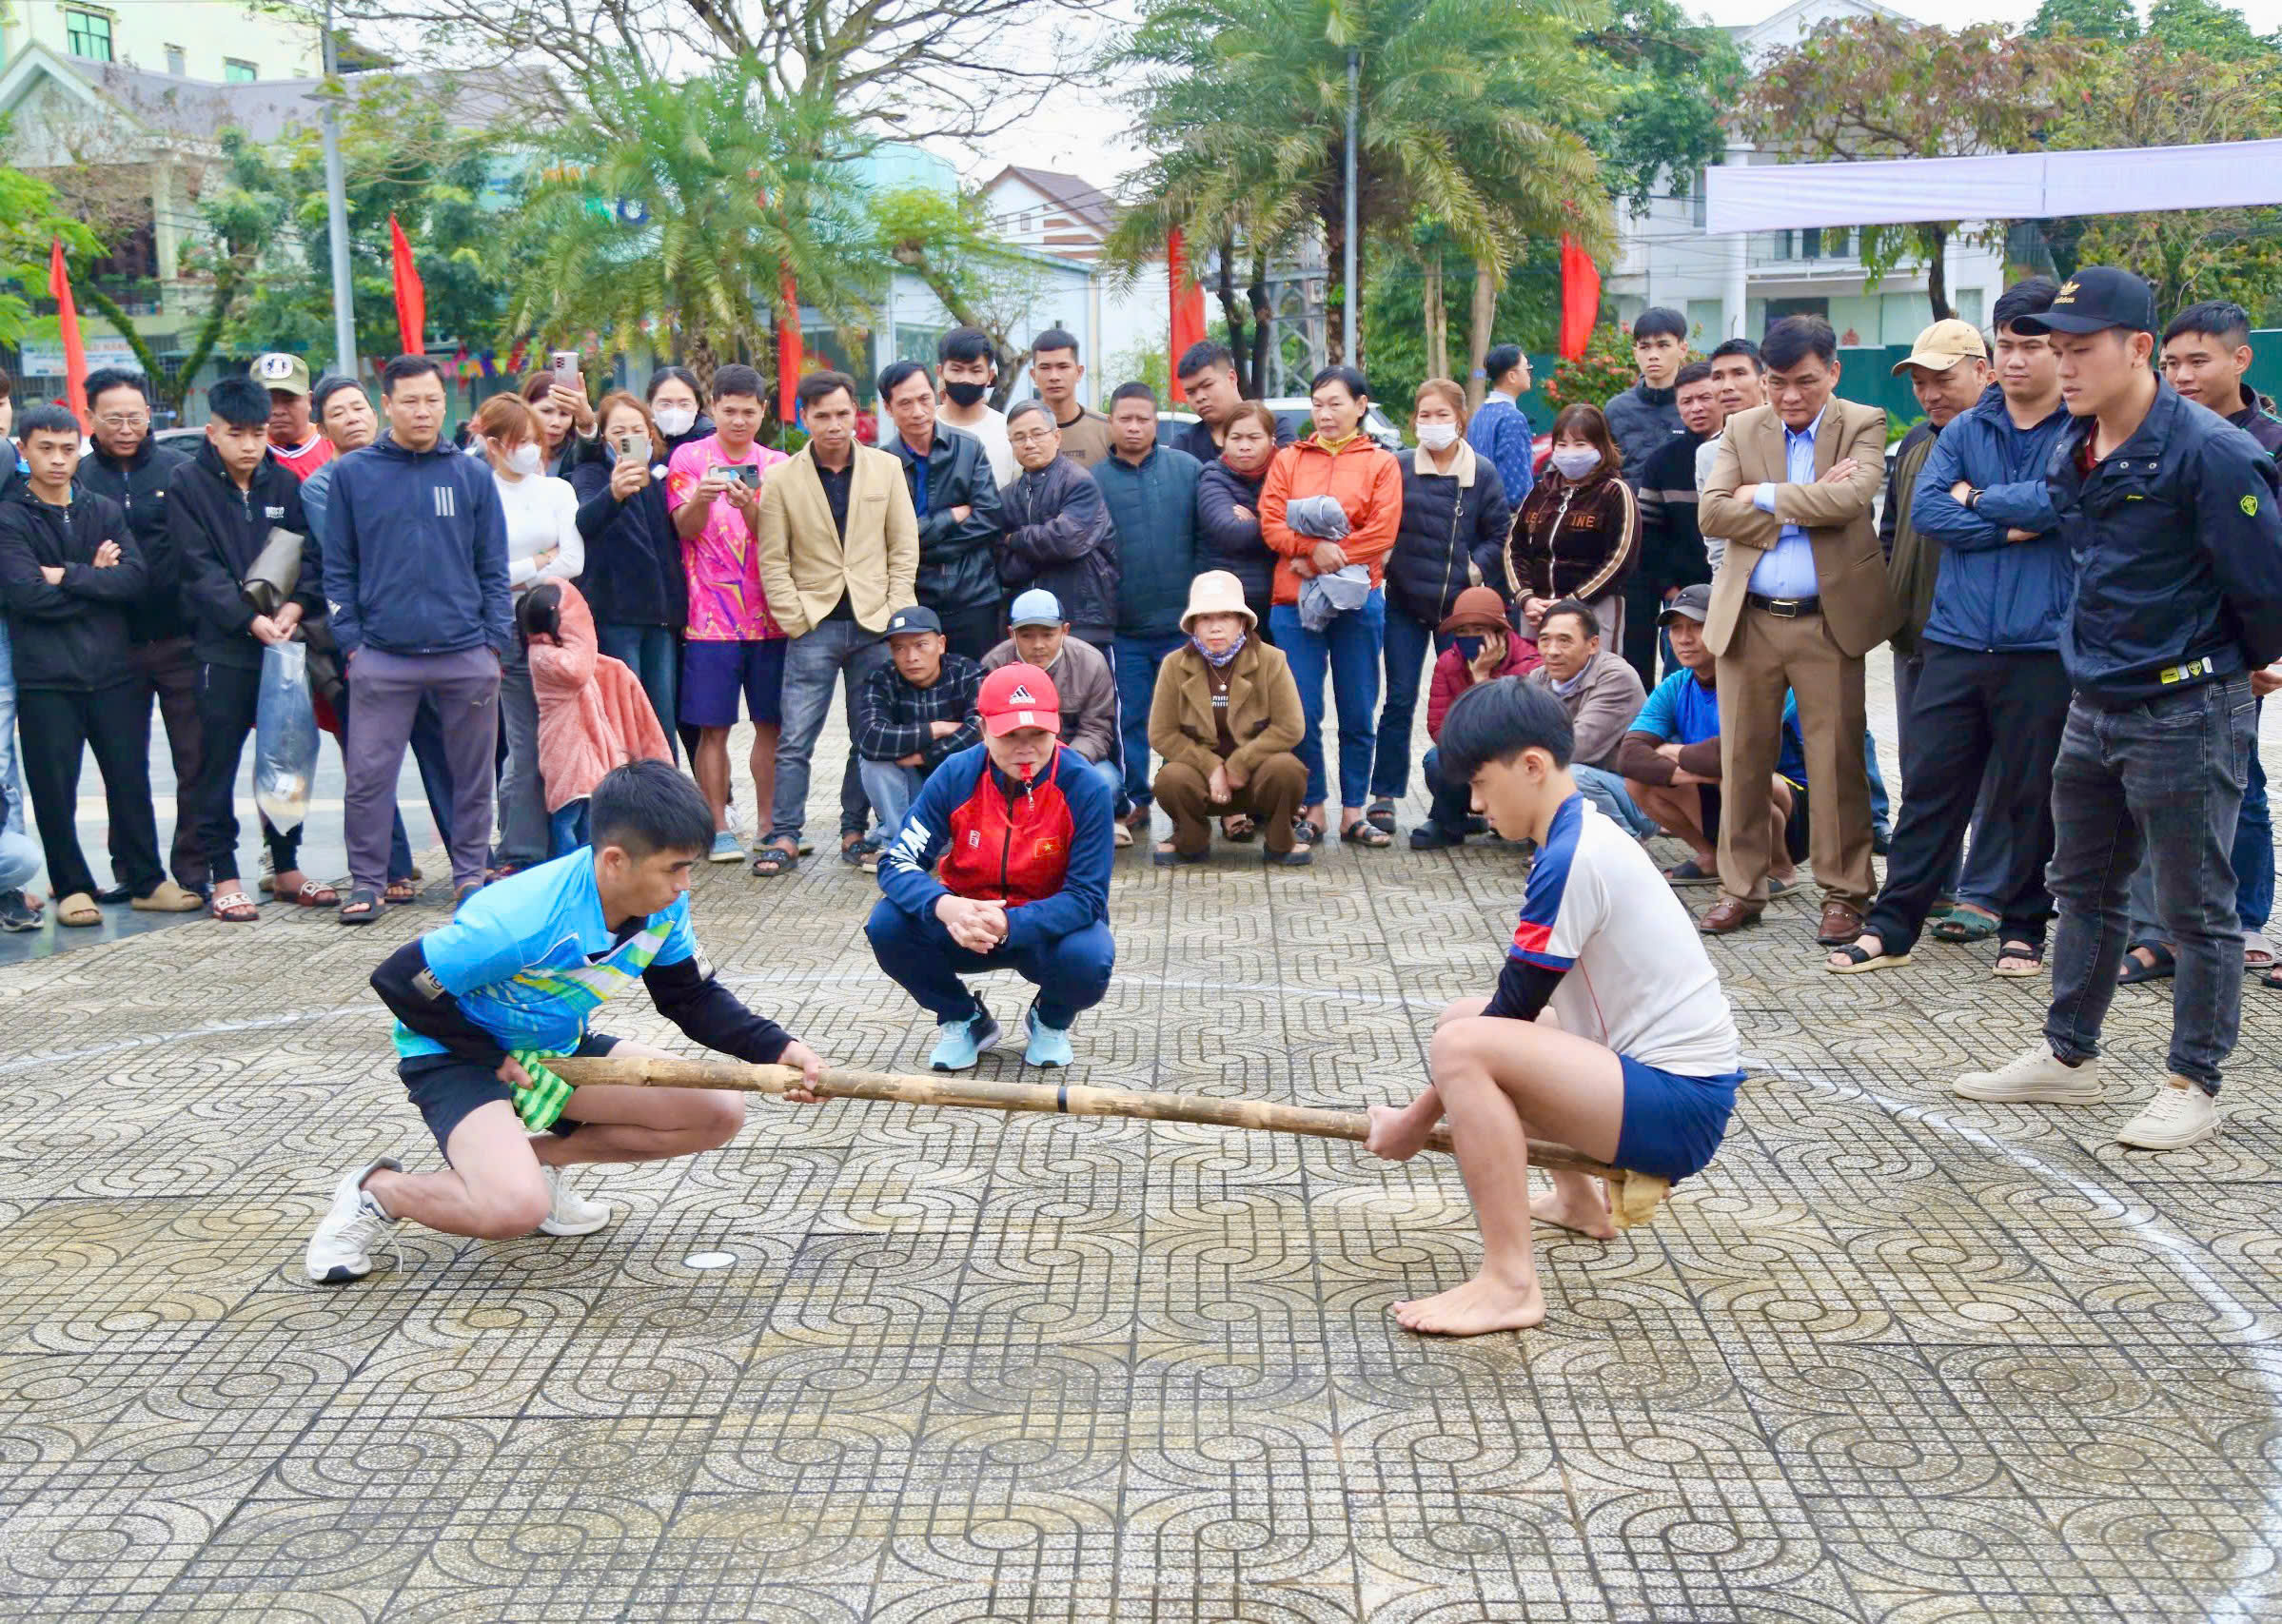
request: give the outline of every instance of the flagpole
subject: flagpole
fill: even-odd
[[[336,352],[334,371],[356,378],[358,370],[345,200],[344,170],[339,141],[338,105],[343,92],[339,84],[332,0],[325,0],[322,68],[326,81],[322,98],[323,144],[327,201]]]

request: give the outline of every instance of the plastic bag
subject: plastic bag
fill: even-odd
[[[297,641],[265,647],[256,722],[255,794],[256,805],[278,832],[285,834],[298,829],[307,814],[319,747],[318,728],[311,701],[305,647]]]

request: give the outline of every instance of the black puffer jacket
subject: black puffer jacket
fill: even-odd
[[[1264,602],[1271,597],[1276,556],[1263,541],[1259,515],[1260,493],[1269,468],[1266,462],[1252,475],[1242,474],[1218,458],[1206,462],[1200,476],[1196,498],[1200,570],[1225,570],[1239,577],[1248,601]]]
[[[80,464],[76,479],[80,486],[119,503],[144,556],[148,583],[144,597],[129,611],[130,633],[138,645],[189,636],[190,624],[181,600],[181,568],[168,536],[166,495],[171,474],[187,460],[183,453],[158,445],[154,436],[147,433],[136,452],[127,459],[114,458],[98,446]]]
[[[1053,592],[1069,624],[1081,640],[1098,644],[1111,635],[1116,619],[1120,561],[1113,530],[1100,486],[1087,470],[1064,455],[1038,471],[1026,471],[1001,495],[1005,530],[1000,546],[999,577],[1008,595],[1035,587]]]
[[[4,597],[12,643],[14,677],[18,688],[89,693],[141,679],[132,662],[127,612],[148,585],[144,562],[120,505],[84,489],[64,508],[38,499],[26,481],[0,504],[0,599]],[[103,541],[116,541],[122,555],[116,564],[99,568],[93,563]],[[50,585],[40,571],[60,566],[65,578]]]
[[[1449,474],[1436,473],[1416,448],[1398,453],[1404,491],[1400,526],[1384,572],[1387,606],[1429,626],[1438,625],[1449,613],[1457,594],[1472,584],[1487,584],[1505,593],[1504,550],[1512,517],[1496,466],[1461,440]]]
[[[598,622],[666,627],[679,632],[686,623],[688,593],[681,545],[665,507],[662,482],[653,479],[622,504],[610,492],[612,465],[598,460],[580,464],[570,477],[580,501],[576,522],[587,548],[580,588]]]
[[[210,444],[204,444],[173,475],[167,499],[169,534],[182,574],[182,597],[190,616],[194,655],[202,662],[253,670],[261,666],[264,645],[249,633],[254,613],[241,590],[274,528],[303,535],[302,565],[292,600],[301,603],[305,621],[325,615],[321,552],[309,534],[298,478],[266,452],[246,490],[240,491]]]
[[[917,602],[941,614],[971,612],[1000,602],[996,546],[1003,527],[1000,493],[979,439],[938,424],[925,461],[925,503],[921,508],[916,457],[898,433],[888,436],[888,447],[898,459],[919,515],[917,524],[920,554],[915,584]],[[951,510],[963,505],[972,509],[965,520],[954,519]]]

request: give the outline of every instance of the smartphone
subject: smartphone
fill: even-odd
[[[710,476],[733,482],[739,482],[750,488],[757,489],[760,481],[760,470],[757,463],[741,465],[711,465],[708,471]]]
[[[582,382],[580,371],[580,351],[550,351],[551,364],[556,386],[576,391],[582,391]]]
[[[630,433],[621,437],[617,448],[620,460],[634,460],[647,465],[654,448],[647,435],[639,433]]]

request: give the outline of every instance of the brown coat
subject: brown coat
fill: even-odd
[[[1716,655],[1727,654],[1744,602],[1749,576],[1788,522],[1807,529],[1819,579],[1821,616],[1834,643],[1843,655],[1859,658],[1886,638],[1898,623],[1874,519],[1874,505],[1884,478],[1885,413],[1832,396],[1814,446],[1819,476],[1848,457],[1858,463],[1852,479],[1837,484],[1787,482],[1784,428],[1773,406],[1753,407],[1727,420],[1702,493],[1699,524],[1704,534],[1727,538],[1727,551],[1715,577],[1704,640]],[[1777,484],[1773,516],[1735,495],[1740,486]]]
[[[809,445],[767,472],[762,484],[757,545],[759,573],[770,611],[788,636],[801,636],[831,615],[845,594],[856,623],[866,631],[881,633],[894,610],[914,604],[919,548],[914,504],[898,460],[891,452],[855,445],[845,538],[838,533]]]
[[[1293,751],[1305,732],[1299,691],[1284,653],[1261,641],[1251,635],[1231,662],[1229,689],[1229,725],[1237,747],[1228,763],[1249,779],[1268,758]],[[1208,777],[1221,761],[1206,661],[1191,644],[1172,653],[1160,665],[1149,718],[1150,746],[1169,762],[1183,762]]]

